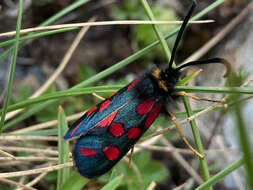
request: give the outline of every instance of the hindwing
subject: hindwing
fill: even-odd
[[[157,117],[160,111],[162,105],[157,103],[153,100],[140,102],[141,100],[133,99],[126,105],[120,109],[111,124],[107,127],[106,132],[100,133],[97,130],[91,131],[84,136],[82,136],[78,139],[76,143],[73,151],[74,159],[78,171],[84,176],[90,178],[96,177],[103,174],[111,169],[133,146],[141,136],[149,127]]]

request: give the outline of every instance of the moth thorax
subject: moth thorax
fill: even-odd
[[[167,92],[168,90],[168,88],[165,81],[163,79],[162,81],[161,74],[162,71],[161,70],[157,68],[158,69],[155,69],[152,73],[153,76],[156,80],[160,88]]]

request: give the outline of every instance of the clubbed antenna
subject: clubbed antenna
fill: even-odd
[[[181,39],[186,26],[187,26],[188,23],[190,18],[193,11],[196,6],[196,1],[194,0],[192,0],[192,3],[190,8],[185,18],[184,19],[184,20],[178,33],[176,40],[174,44],[174,47],[173,47],[171,56],[168,68],[165,70],[168,70],[172,68],[172,66],[175,56],[178,45]]]
[[[208,64],[214,63],[218,63],[223,64],[226,68],[226,72],[224,76],[224,77],[228,76],[231,71],[231,65],[226,59],[220,58],[209,58],[211,59],[200,60],[189,62],[176,68],[177,71],[185,67],[197,65]]]

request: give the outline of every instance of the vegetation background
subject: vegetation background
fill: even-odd
[[[0,4],[0,84],[1,124],[0,149],[2,153],[0,159],[0,189],[6,190],[15,189],[103,189],[158,189],[212,189],[238,189],[253,188],[252,179],[253,166],[251,156],[251,146],[247,129],[252,123],[246,123],[242,111],[245,104],[249,104],[253,91],[252,87],[242,84],[250,81],[252,74],[250,67],[252,60],[241,62],[244,68],[234,64],[237,60],[234,51],[226,52],[224,46],[225,42],[231,44],[233,32],[239,30],[242,38],[232,45],[234,49],[244,49],[242,45],[250,33],[239,24],[245,22],[246,26],[250,26],[252,3],[246,0],[230,0],[202,1],[198,2],[193,19],[213,19],[214,23],[202,24],[192,24],[186,31],[177,53],[176,63],[183,63],[187,58],[196,59],[224,55],[233,65],[235,72],[228,79],[221,80],[224,71],[218,66],[202,67],[204,71],[196,78],[191,75],[197,69],[189,70],[184,75],[190,86],[182,86],[183,82],[178,84],[177,89],[208,97],[223,98],[228,95],[225,106],[221,104],[191,102],[187,97],[171,106],[181,125],[192,115],[193,120],[183,128],[188,140],[196,144],[196,149],[207,156],[203,159],[199,159],[188,150],[173,128],[170,119],[163,115],[159,117],[145,136],[142,144],[136,146],[131,168],[129,170],[127,156],[111,171],[95,180],[88,180],[80,176],[72,166],[70,153],[73,142],[63,142],[62,138],[68,126],[86,110],[92,107],[101,100],[92,93],[96,93],[100,96],[106,97],[138,76],[156,67],[165,68],[168,60],[160,44],[154,31],[158,30],[167,40],[168,49],[172,49],[179,25],[160,25],[155,28],[150,25],[116,25],[84,27],[72,27],[42,30],[22,33],[20,29],[43,26],[94,21],[148,20],[153,14],[157,20],[183,20],[191,1],[162,0],[156,1],[144,1],[126,0],[122,1],[110,0],[80,0],[76,1],[64,0],[2,0]],[[235,131],[229,133],[222,128],[228,115],[234,117]],[[205,47],[215,38],[216,42],[212,44],[205,51],[200,47]],[[240,19],[227,31],[227,26],[231,25],[239,15]],[[232,136],[237,134],[233,140],[228,140],[227,136]],[[4,32],[17,31],[11,35]],[[149,135],[156,136],[151,140]],[[157,136],[161,130],[163,135]],[[236,173],[229,175],[235,169]],[[198,124],[194,121],[198,117]],[[218,147],[217,142],[222,142]],[[240,168],[244,164],[244,169]]]

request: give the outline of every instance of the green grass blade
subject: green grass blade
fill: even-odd
[[[58,92],[48,94],[41,96],[37,98],[29,99],[9,106],[7,110],[7,112],[15,110],[21,108],[23,108],[36,103],[43,102],[54,99],[58,99],[62,97],[73,96],[84,94],[88,94],[94,92],[111,92],[115,91],[124,86],[125,85],[114,85],[110,86],[103,86],[91,87],[75,89]],[[226,87],[218,87],[196,86],[176,86],[175,89],[179,91],[193,92],[202,93],[238,93],[249,94],[253,94],[253,88],[251,87],[235,87],[231,89],[232,88]],[[15,119],[5,125],[4,129],[6,129],[6,126],[10,127],[9,126],[17,123],[17,121],[22,121],[20,117],[19,116],[18,120]],[[47,103],[48,106],[51,103]],[[2,110],[0,110],[1,114]],[[38,111],[40,110],[39,108]]]
[[[58,134],[58,129],[52,128],[54,129],[35,130],[35,131],[20,133],[8,133],[2,135],[9,136],[57,136]]]
[[[14,46],[5,51],[0,55],[0,65],[4,60],[5,59],[6,59],[9,54],[14,50]]]
[[[122,175],[115,177],[115,178],[105,185],[101,190],[114,190],[119,186],[122,181],[123,177],[123,175]]]
[[[15,70],[16,62],[18,51],[19,44],[20,32],[22,17],[22,13],[23,1],[21,0],[19,0],[19,5],[18,14],[16,30],[16,35],[14,48],[12,60],[10,71],[9,79],[6,95],[5,93],[5,98],[3,107],[3,111],[1,115],[0,128],[0,135],[1,133],[2,132],[5,119],[5,117],[7,110],[8,105],[11,93],[12,86],[13,82],[14,74]]]
[[[38,97],[25,100],[9,106],[7,110],[8,112],[11,111],[29,106],[33,104],[34,104],[47,101],[49,100],[62,98],[67,97],[75,96],[80,95],[95,93],[112,92],[114,92],[122,87],[122,85],[115,85],[111,86],[103,86],[91,87],[83,88],[68,90],[60,91],[48,94],[43,95]],[[2,110],[0,110],[0,113],[2,113]]]
[[[249,130],[249,128],[247,132],[246,127],[246,126],[243,119],[242,112],[242,108],[240,103],[235,103],[234,106],[234,118],[235,116],[238,132],[239,141],[241,146],[240,146],[244,156],[245,165],[245,169],[247,173],[247,181],[249,188],[249,189],[253,190],[253,182],[252,178],[253,174],[253,166],[252,153],[251,155],[252,149],[249,138],[249,133],[248,135]],[[240,95],[234,95],[233,98],[234,102],[238,102]]]
[[[79,190],[83,189],[83,187],[89,180],[83,177],[78,173],[74,170],[72,170],[71,173],[70,177],[69,177],[61,187],[61,190]]]
[[[195,120],[191,120],[190,123],[196,146],[196,150],[201,154],[204,155],[203,145],[202,144],[199,132],[198,131],[197,126]],[[207,181],[210,177],[209,171],[208,169],[208,165],[205,157],[203,158],[199,158],[200,164],[201,167],[204,180],[205,181]],[[192,116],[193,114],[192,110],[191,109],[190,103],[187,97],[184,97],[184,106],[185,106],[188,117]],[[211,190],[212,188],[213,187],[208,188]]]
[[[163,50],[168,63],[169,63],[171,56],[170,50],[165,39],[162,34],[159,30],[157,26],[154,24],[152,25],[154,32],[155,30],[155,33],[161,45]],[[146,0],[140,0],[141,3],[144,8],[145,11],[149,19],[149,20],[154,21],[156,20],[154,15],[153,14],[151,9]]]
[[[70,28],[57,29],[48,31],[33,33],[29,34],[19,38],[20,43],[25,41],[28,40],[42,37],[51,35],[70,31],[77,29],[76,27],[68,27]],[[8,40],[0,43],[0,47],[3,47],[14,43],[15,41],[15,39],[10,39],[12,40]],[[7,52],[8,52],[8,50],[4,51]],[[1,62],[1,58],[0,60]]]
[[[58,164],[63,164],[69,162],[69,152],[70,154],[69,146],[69,142],[67,141],[63,141],[63,137],[67,131],[68,129],[66,118],[63,108],[60,106],[58,110],[58,153],[59,151],[58,160]],[[66,182],[69,176],[70,172],[70,168],[62,168],[64,169],[58,170],[57,175],[57,190],[60,190],[62,185]]]
[[[220,181],[226,176],[228,175],[235,170],[240,167],[244,164],[245,164],[245,162],[243,158],[242,158],[239,160],[234,162],[229,166],[225,168],[225,169],[213,176],[207,181],[205,182],[195,189],[196,190],[205,190],[212,186],[213,185]]]
[[[3,126],[3,130],[5,130],[14,125],[22,121],[38,112],[42,110],[51,104],[53,102],[48,101],[43,103],[42,104],[30,107],[22,114],[15,118],[10,121]]]
[[[90,1],[91,0],[79,0],[77,1],[76,1],[70,5],[54,15],[39,25],[40,26],[45,26],[49,25],[60,18],[72,11],[86,3]]]
[[[196,20],[207,14],[209,12],[217,7],[223,3],[224,3],[225,0],[217,0],[214,2],[206,8],[204,9],[200,12],[191,18],[191,20]]]
[[[178,91],[192,92],[197,93],[229,93],[239,94],[237,93],[244,94],[253,94],[253,88],[251,87],[220,87],[202,86],[177,86],[174,88]]]

